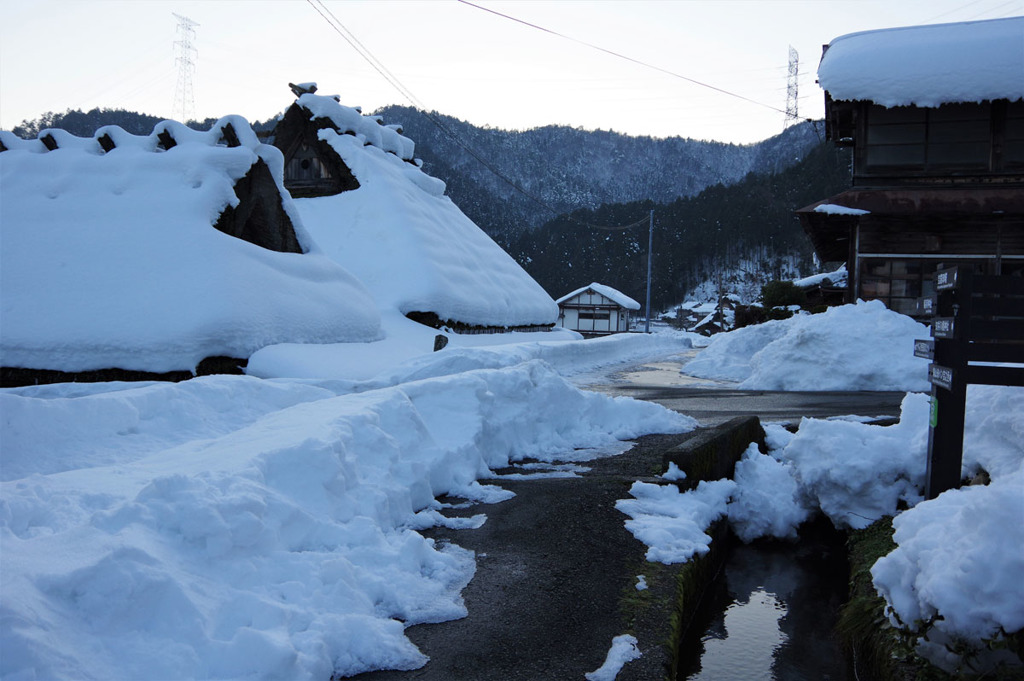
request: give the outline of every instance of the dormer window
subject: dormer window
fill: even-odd
[[[287,163],[284,176],[286,184],[316,182],[323,180],[328,180],[332,178],[330,171],[321,161],[314,149],[303,143]]]

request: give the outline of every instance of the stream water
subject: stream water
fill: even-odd
[[[691,662],[680,671],[679,679],[692,681],[754,680],[777,681],[846,681],[851,678],[846,660],[832,634],[839,608],[846,599],[847,569],[844,547],[833,538],[804,539],[797,545],[773,543],[736,546],[709,597],[704,619],[706,626],[702,635],[684,643],[681,659]]]

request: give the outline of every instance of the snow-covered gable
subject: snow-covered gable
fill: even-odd
[[[240,117],[226,117],[205,133],[166,120],[147,136],[134,136],[115,126],[100,128],[92,138],[78,138],[60,130],[43,131],[36,140],[21,140],[7,132],[0,133],[0,226],[3,246],[0,285],[2,362],[3,366],[76,372],[112,368],[151,372],[192,371],[200,360],[212,356],[244,357],[272,343],[364,341],[380,337],[379,314],[363,286],[321,252],[302,227],[299,215],[283,188],[281,152],[259,142],[248,123]],[[277,252],[234,237],[235,230],[259,229],[261,221],[274,210],[285,213],[295,252]],[[240,185],[251,184],[258,168],[266,180],[252,195],[240,196]]]
[[[1005,19],[897,28],[859,32],[842,36],[832,41],[823,56],[818,71],[819,84],[836,100],[864,100],[888,107],[915,105],[923,107],[935,107],[949,103],[1006,99],[1014,101],[1024,98],[1024,16]]]
[[[308,112],[311,120],[323,119],[330,121],[338,133],[354,135],[364,145],[373,146],[409,162],[414,161],[414,142],[401,134],[401,125],[384,125],[380,117],[363,115],[358,109],[341,105],[337,96],[323,96],[310,93],[299,95],[296,104]]]
[[[554,301],[522,268],[444,195],[445,183],[424,173],[412,160],[414,143],[399,134],[397,126],[384,126],[333,98],[303,93],[295,103],[307,111],[318,128],[317,138],[329,145],[357,180],[358,188],[332,195],[295,200],[304,224],[328,255],[363,281],[382,309],[394,309],[407,316],[421,313],[455,325],[504,328],[553,325],[559,315]],[[317,124],[321,120],[331,120],[330,127]]]
[[[588,291],[600,294],[611,300],[622,308],[632,310],[639,310],[641,305],[630,297],[611,287],[596,282],[576,290],[558,299],[556,303],[560,305]]]

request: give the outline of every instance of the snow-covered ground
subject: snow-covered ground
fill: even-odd
[[[212,376],[181,383],[58,384],[0,391],[2,461],[0,491],[0,675],[4,678],[323,678],[378,668],[414,668],[427,660],[402,633],[408,624],[446,620],[465,614],[459,593],[474,573],[473,555],[455,546],[436,546],[416,531],[434,525],[477,525],[486,519],[449,520],[435,497],[445,494],[495,502],[509,493],[477,482],[491,470],[525,458],[574,461],[623,451],[618,442],[648,432],[679,432],[694,428],[694,420],[652,404],[581,391],[569,385],[554,367],[571,374],[630,357],[640,359],[686,348],[686,337],[628,335],[594,341],[538,342],[502,347],[450,348],[391,367],[376,379],[262,379],[246,376]]]
[[[58,384],[0,391],[0,676],[7,678],[321,678],[379,668],[415,668],[427,660],[403,634],[408,624],[448,620],[465,614],[459,593],[474,573],[474,556],[454,545],[436,545],[417,531],[435,524],[474,527],[487,518],[447,519],[439,494],[496,502],[509,493],[478,480],[512,461],[572,462],[623,451],[620,441],[650,432],[679,432],[695,427],[693,420],[658,406],[579,390],[564,377],[680,353],[690,348],[690,336],[673,332],[623,335],[585,341],[558,336],[455,336],[447,349],[431,353],[433,330],[423,330],[404,347],[398,341],[362,344],[363,357],[345,357],[354,345],[289,347],[286,355],[255,356],[252,368],[264,376],[216,376],[179,383]],[[898,548],[874,567],[877,587],[903,622],[935,618],[932,634],[978,640],[1023,626],[1022,556],[1024,389],[970,388],[964,474],[985,470],[993,481],[921,501],[927,428],[927,396],[908,394],[899,425],[885,428],[847,420],[805,420],[796,435],[769,426],[770,454],[749,450],[733,481],[706,482],[691,495],[639,481],[621,504],[627,526],[651,545],[651,559],[675,562],[707,549],[703,529],[715,517],[728,517],[743,538],[792,536],[798,523],[820,508],[839,526],[862,527],[880,515],[896,513]],[[809,336],[855,367],[880,352],[851,331],[856,324],[829,323]],[[808,343],[779,345],[778,370],[801,373]],[[623,637],[595,678],[609,678],[635,651]],[[832,314],[875,315],[870,305]]]

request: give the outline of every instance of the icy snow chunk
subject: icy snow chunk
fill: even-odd
[[[711,537],[704,532],[716,520],[727,514],[727,503],[737,484],[731,480],[723,479],[716,481],[701,481],[696,489],[683,493],[674,485],[659,485],[637,481],[633,483],[629,493],[635,498],[616,501],[616,508],[630,517],[625,523],[626,528],[638,539],[649,547],[646,556],[647,560],[669,564],[686,562],[696,554],[703,555],[710,550]]]
[[[769,537],[784,539],[796,539],[798,526],[810,517],[813,509],[803,498],[793,465],[778,461],[770,456],[761,454],[756,443],[752,443],[736,466],[734,478],[737,487],[728,506],[728,514],[731,526],[741,540],[748,543],[758,538]]]
[[[621,635],[614,638],[610,649],[603,664],[599,669],[585,674],[586,681],[614,681],[617,675],[624,665],[628,662],[641,657],[641,653],[637,647],[637,639],[631,635]]]

